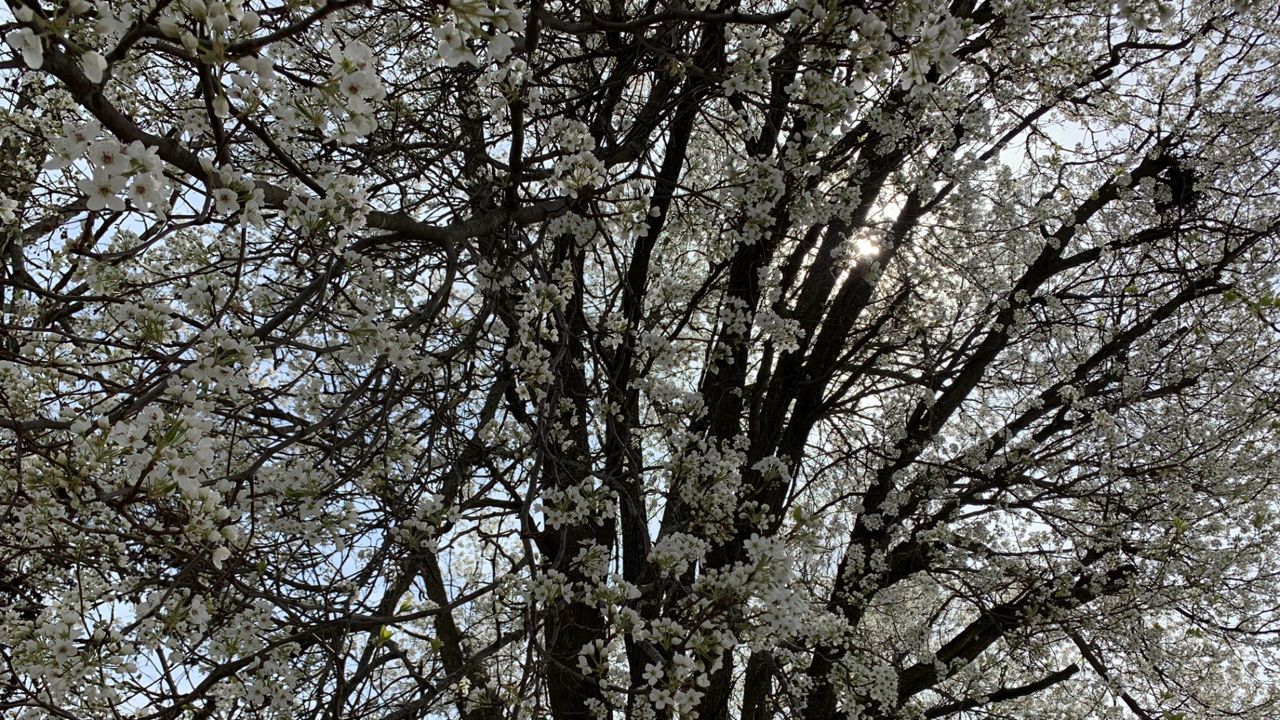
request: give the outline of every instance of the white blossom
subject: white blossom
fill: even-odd
[[[107,67],[107,63],[106,58],[99,53],[94,51],[87,51],[82,55],[81,62],[82,69],[87,79],[94,84],[100,84],[103,80],[103,75]]]
[[[6,43],[15,50],[21,53],[24,63],[33,70],[39,70],[43,64],[43,49],[41,39],[29,28],[24,27],[8,32],[5,37]]]

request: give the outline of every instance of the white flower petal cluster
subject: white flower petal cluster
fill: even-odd
[[[155,150],[135,141],[126,146],[111,138],[93,139],[101,132],[95,122],[84,126],[63,126],[67,134],[53,142],[57,153],[45,166],[55,168],[68,167],[80,159],[87,166],[88,176],[78,181],[77,186],[87,197],[87,208],[92,211],[110,210],[121,211],[126,210],[126,199],[134,209],[163,218],[169,207],[170,182],[164,174],[164,165]]]
[[[509,58],[515,45],[512,35],[523,32],[525,28],[524,12],[511,0],[462,0],[449,3],[448,17],[433,30],[437,43],[437,52],[441,62],[449,67],[465,64],[481,65],[480,60],[470,48],[467,43],[474,38],[484,38],[486,55],[491,61],[502,62]]]
[[[331,59],[330,78],[339,126],[337,137],[340,142],[352,144],[377,129],[376,105],[384,100],[386,95],[372,52],[368,46],[353,40],[329,46],[328,53]],[[261,76],[261,62],[256,68]]]

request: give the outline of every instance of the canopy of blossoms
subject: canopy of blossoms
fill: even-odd
[[[0,11],[0,718],[98,719],[831,720],[849,718],[1272,718],[1280,716],[1280,441],[1280,11],[1271,2],[1171,0],[5,0]]]

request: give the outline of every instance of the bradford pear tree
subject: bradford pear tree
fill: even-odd
[[[13,718],[477,720],[953,718],[1271,718],[1280,714],[1280,345],[1280,18],[1271,2],[1057,0],[7,0],[0,14],[0,625],[0,717]]]

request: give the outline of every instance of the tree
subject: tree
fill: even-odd
[[[1267,718],[1278,714],[1279,490],[1280,18],[1271,3],[1132,0],[691,1],[7,0],[0,71],[0,714],[7,718],[660,718]]]

